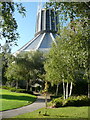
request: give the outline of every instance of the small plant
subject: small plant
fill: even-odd
[[[49,114],[47,114],[47,108],[45,108],[45,114],[44,112],[43,116],[49,116]]]

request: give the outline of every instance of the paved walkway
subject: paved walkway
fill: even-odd
[[[11,110],[7,110],[7,111],[0,112],[0,119],[5,118],[11,118],[18,115],[30,112],[34,111],[40,108],[45,107],[45,97],[40,95],[36,97],[39,97],[37,99],[33,104],[19,108]],[[48,99],[49,101],[49,98]]]

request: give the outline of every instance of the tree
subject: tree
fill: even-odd
[[[1,14],[0,18],[0,22],[1,28],[0,27],[1,32],[0,30],[1,37],[0,35],[1,40],[5,40],[5,43],[2,47],[0,43],[0,49],[2,53],[1,52],[2,67],[1,66],[2,72],[2,80],[3,84],[5,84],[7,80],[6,79],[4,75],[5,73],[5,71],[8,65],[6,64],[8,64],[8,60],[11,60],[7,58],[13,55],[10,55],[11,48],[10,50],[10,45],[14,44],[17,45],[16,40],[18,39],[19,35],[17,31],[18,26],[16,20],[14,16],[14,15],[16,8],[18,12],[24,16],[25,16],[26,9],[25,11],[25,9],[22,5],[22,3],[6,2],[0,2],[0,16]]]
[[[88,63],[88,41],[90,36],[87,31],[87,26],[83,28],[83,24],[85,23],[76,22],[78,23],[75,26],[75,31],[72,31],[71,27],[70,26],[72,25],[68,25],[68,26],[63,28],[63,29],[59,31],[60,35],[60,36],[57,37],[56,40],[57,45],[54,44],[51,49],[48,56],[47,55],[47,60],[45,65],[46,75],[46,79],[50,81],[52,83],[58,83],[63,82],[63,89],[64,99],[71,95],[72,88],[72,84],[75,80],[76,73],[77,75],[78,73],[78,77],[82,72],[82,77],[88,80],[88,77],[89,73],[88,68],[87,70],[89,64]],[[68,93],[68,83],[70,83],[71,81],[70,93]],[[67,82],[66,88],[65,87],[65,82]],[[66,93],[65,90],[65,88],[66,89]]]
[[[13,56],[12,54],[11,56],[11,50],[8,44],[5,44],[2,48],[2,53],[0,53],[1,55],[2,66],[0,66],[2,70],[2,84],[5,84],[7,81],[6,77],[4,75],[9,63],[12,62],[14,57]]]
[[[44,71],[44,64],[43,66],[44,62],[43,64],[44,60],[43,55],[41,52],[37,51],[33,52],[35,51],[31,52],[29,52],[18,54],[18,56],[21,60],[19,62],[21,65],[22,63],[23,69],[24,74],[23,72],[24,76],[24,78],[27,82],[27,90],[29,90],[31,84],[34,83],[39,79],[40,79]]]
[[[19,36],[18,32],[17,31],[18,26],[15,18],[14,15],[15,10],[17,9],[18,12],[24,16],[25,16],[25,11],[26,13],[25,7],[22,6],[22,3],[7,2],[0,2],[1,10],[0,8],[1,12],[0,10],[1,16],[0,22],[1,26],[1,40],[5,39],[6,43],[12,43],[16,44],[16,41]]]
[[[51,6],[54,10],[58,10],[58,12],[60,19],[59,18],[60,24],[60,29],[64,29],[63,28],[67,22],[68,24],[70,20],[71,25],[70,23],[70,27],[75,33],[75,26],[76,28],[75,24],[77,24],[79,22],[83,22],[83,26],[82,27],[87,30],[87,34],[89,37],[89,32],[90,16],[90,11],[89,13],[90,9],[90,5],[89,7],[90,2],[63,2],[65,1],[61,2],[55,2],[52,0],[50,1],[52,2],[46,3],[46,7],[48,8],[48,7],[50,8]],[[89,90],[88,95],[90,98],[90,93],[89,95],[90,89],[90,84],[89,79],[88,80],[88,92]],[[90,46],[89,48],[89,46],[90,42],[89,44],[89,39],[87,39],[87,50],[89,51]],[[89,57],[88,56],[87,58],[87,63],[89,63]],[[87,71],[89,71],[89,65],[87,65]],[[87,74],[88,77],[86,78],[90,78],[89,77],[89,74]],[[80,73],[81,69],[80,67],[79,73],[82,74]],[[88,52],[88,55],[89,56],[90,53]],[[59,35],[61,34],[59,33],[58,33]],[[76,21],[77,19],[77,23]],[[79,27],[81,27],[80,25]],[[73,49],[72,50],[73,52]]]
[[[31,84],[36,82],[36,79],[37,81],[40,77],[41,74],[42,76],[43,70],[42,72],[43,68],[43,58],[42,53],[41,53],[38,51],[34,52],[23,52],[17,55],[13,62],[9,64],[7,69],[5,77],[6,75],[7,79],[13,81],[13,80],[16,81],[16,88],[18,88],[18,84],[19,80],[25,80],[26,82],[26,90],[29,91],[30,89]]]
[[[12,83],[15,82],[16,84],[16,90],[18,87],[19,80],[22,80],[23,79],[22,72],[20,68],[20,66],[19,66],[14,62],[12,63],[11,63],[7,69],[5,76],[6,76],[10,85],[12,86]]]
[[[69,17],[71,21],[76,20],[74,19],[82,18],[82,20],[83,20],[89,24],[90,20],[90,11],[89,13],[90,9],[90,4],[89,6],[90,2],[89,0],[89,2],[85,1],[87,2],[71,2],[73,1],[69,2],[64,2],[66,1],[60,2],[56,2],[53,0],[50,1],[52,2],[47,2],[46,5],[47,9],[49,7],[50,9],[50,7],[54,9],[54,10],[58,10],[59,14],[60,14],[60,18],[62,18],[59,20],[66,20],[64,22],[68,20]]]

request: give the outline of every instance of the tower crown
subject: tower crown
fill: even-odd
[[[57,27],[58,21],[58,17],[56,13],[57,12],[52,9],[47,9],[43,8],[45,9],[41,9],[38,11],[37,18],[36,27],[36,31],[35,35],[36,35],[40,33],[47,32],[56,33],[58,29]]]

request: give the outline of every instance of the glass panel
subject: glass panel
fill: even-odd
[[[50,23],[49,14],[49,10],[47,10],[46,13],[46,30],[50,30]]]

